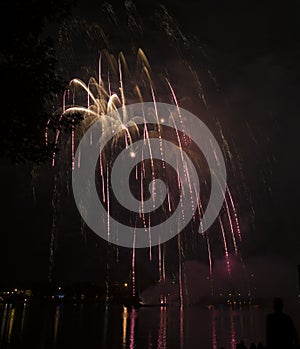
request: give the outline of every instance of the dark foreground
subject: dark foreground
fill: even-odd
[[[249,349],[251,342],[265,344],[265,317],[272,309],[258,308],[232,309],[228,308],[218,309],[209,309],[199,306],[186,307],[182,311],[176,306],[166,308],[160,307],[142,307],[138,309],[128,309],[124,307],[111,305],[107,307],[101,304],[56,304],[48,303],[42,304],[21,303],[17,304],[0,304],[0,348],[64,348],[134,349],[200,349],[218,349],[222,347],[229,349],[235,349],[237,344],[242,340]],[[298,331],[300,326],[299,305],[286,309],[293,317]]]

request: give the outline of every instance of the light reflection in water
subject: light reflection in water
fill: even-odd
[[[166,319],[166,307],[160,307],[160,324],[159,328],[157,345],[157,349],[166,349],[167,347],[167,340],[166,335],[167,337]]]
[[[235,325],[234,316],[234,312],[231,308],[230,313],[230,321],[231,337],[231,348],[234,349],[236,348],[236,334]]]
[[[94,323],[93,316],[95,308],[91,305],[82,304],[78,307],[73,305],[25,304],[20,303],[15,305],[9,304],[0,304],[0,341],[3,348],[28,347],[34,347],[29,343],[35,343],[36,347],[40,347],[50,343],[53,349],[65,349],[64,345],[67,341],[73,349],[82,348],[82,340],[90,340],[92,335],[97,341],[102,349],[134,349],[138,348],[157,349],[170,349],[174,348],[183,349],[195,348],[195,341],[201,343],[201,348],[217,349],[221,347],[235,349],[237,342],[244,340],[248,346],[251,342],[265,341],[264,327],[266,311],[261,309],[246,309],[212,308],[208,310],[201,307],[160,307],[131,309],[125,307],[101,306]],[[86,323],[84,313],[89,323]]]
[[[129,344],[130,342],[129,347],[130,349],[134,349],[135,347],[135,321],[137,314],[136,315],[136,310],[133,308],[132,307],[131,316],[130,333]]]
[[[182,307],[180,307],[180,348],[183,349],[184,347],[184,311]]]
[[[61,315],[61,306],[59,305],[57,305],[55,310],[54,321],[54,333],[53,337],[54,341],[54,345],[56,345],[58,331]]]
[[[15,306],[14,308],[12,304],[5,304],[1,320],[1,322],[0,343],[5,343],[8,345],[10,344],[12,337],[13,329],[15,318]]]
[[[8,307],[11,307],[11,305],[5,304],[4,307],[4,311],[2,317],[1,332],[0,339],[1,343],[4,343],[5,338],[4,340],[5,328],[7,323],[8,313]]]
[[[212,341],[212,347],[213,349],[217,349],[217,343],[216,326],[216,313],[214,309],[211,312],[211,325]]]
[[[122,313],[123,321],[123,334],[122,339],[123,349],[126,349],[126,344],[127,328],[127,324],[128,312],[126,307],[124,305],[123,310],[123,315]]]
[[[10,343],[11,339],[12,330],[15,317],[15,307],[13,307],[10,311],[9,315],[9,319],[8,334],[8,343]]]
[[[27,308],[27,304],[28,303],[24,302],[22,312],[21,321],[20,332],[21,338],[23,335],[24,331],[24,327],[26,319]]]

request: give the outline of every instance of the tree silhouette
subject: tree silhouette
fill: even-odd
[[[2,87],[1,92],[2,98],[0,124],[1,129],[0,146],[0,156],[5,156],[16,162],[32,161],[39,162],[48,158],[53,151],[54,145],[49,143],[46,147],[44,136],[46,123],[49,118],[53,121],[53,105],[56,98],[65,88],[65,83],[57,74],[58,63],[55,56],[53,41],[45,32],[46,25],[57,24],[70,14],[71,6],[75,3],[68,0],[55,0],[45,1],[31,0],[24,2],[20,0],[13,0],[5,3],[2,15],[11,18],[8,26],[6,21],[1,23],[2,43],[0,50],[0,74]],[[57,122],[50,122],[50,127],[54,128],[61,127]]]

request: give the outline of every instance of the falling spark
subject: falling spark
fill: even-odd
[[[127,114],[125,106],[130,99],[124,92],[128,90],[125,86],[124,77],[129,74],[126,59],[122,52],[118,55],[117,59],[107,51],[100,53],[97,79],[90,78],[87,85],[81,80],[76,78],[71,80],[67,89],[64,93],[61,113],[58,122],[71,115],[71,168],[80,167],[81,155],[76,165],[75,160],[76,147],[85,131],[96,121],[100,121],[102,126],[102,136],[109,134],[115,135],[111,143],[112,151],[118,147],[119,141],[124,142],[131,158],[136,158],[136,153],[133,146],[134,140],[137,134],[142,138],[150,156],[149,160],[143,158],[141,162],[135,169],[135,178],[139,183],[141,206],[139,214],[144,228],[148,229],[149,241],[149,261],[152,262],[153,254],[151,244],[151,230],[152,216],[144,213],[145,196],[144,192],[149,166],[151,173],[151,191],[153,202],[153,208],[155,208],[155,197],[158,195],[154,180],[158,174],[167,174],[167,170],[163,145],[165,117],[159,115],[156,106],[156,91],[149,61],[142,49],[138,49],[137,62],[141,84],[134,84],[133,92],[139,102],[144,103],[143,95],[151,96],[154,106],[153,116],[157,126],[153,131],[145,121],[142,131],[136,124],[134,118]],[[177,118],[170,114],[175,135],[174,141],[179,151],[179,155],[176,159],[178,174],[179,168],[183,168],[184,179],[188,185],[188,194],[191,198],[190,204],[194,212],[197,208],[199,216],[199,231],[206,241],[208,255],[209,273],[213,293],[213,274],[212,247],[208,232],[204,233],[202,218],[204,211],[202,203],[203,199],[196,190],[196,186],[192,182],[189,169],[184,160],[185,149],[190,147],[190,141],[184,133],[181,135],[178,130],[177,125],[184,131],[184,121],[179,111]],[[226,214],[226,225],[224,218],[218,217],[226,261],[227,272],[231,277],[231,268],[229,258],[229,248],[226,238],[227,222],[235,254],[239,255],[239,248],[236,236],[241,243],[242,237],[236,206],[231,192],[227,186],[224,203],[224,210]],[[107,223],[108,241],[110,241],[110,217],[113,210],[110,195],[110,181],[111,165],[109,155],[104,152],[99,152],[99,174],[101,181],[101,199],[107,210]],[[177,242],[178,254],[178,274],[180,307],[183,307],[188,290],[184,291],[183,248],[181,238],[179,233]],[[166,260],[167,250],[158,245],[158,270],[161,286],[165,287],[167,277],[166,266]],[[165,212],[170,214],[174,208],[172,193],[175,185],[180,193],[184,189],[178,175],[174,183],[166,185],[167,191]],[[162,167],[157,170],[152,152],[150,141],[153,133],[159,140],[159,148]],[[54,260],[54,254],[56,222],[54,217],[50,241],[49,272],[49,280],[51,280]],[[132,249],[131,272],[132,295],[136,296],[135,251],[135,234]],[[175,106],[180,112],[178,99],[169,78],[162,77],[167,89]],[[190,71],[199,89],[203,102],[207,107],[207,101],[198,75],[190,66]],[[55,150],[63,132],[59,129],[54,132]],[[45,132],[45,143],[49,144],[51,133],[48,120]],[[74,113],[80,113],[84,116],[80,125],[75,125]],[[160,299],[162,303],[166,303],[166,289],[161,289]],[[182,208],[181,212],[182,220],[185,221],[185,214],[182,201],[182,196],[180,195],[179,204]],[[52,166],[56,165],[58,153],[54,150],[52,158]],[[109,301],[109,282],[107,276],[106,285],[107,293],[105,298]],[[86,97],[83,103],[80,99],[81,93],[75,93],[78,89],[84,93]],[[103,66],[105,59],[108,65],[105,79]],[[115,78],[119,85],[117,92],[113,91],[116,87]],[[121,115],[118,111],[119,107],[123,111]],[[196,213],[192,219],[196,223]],[[222,130],[221,139],[225,140]],[[93,141],[91,137],[90,141],[91,145]],[[196,196],[197,202],[193,201]],[[109,269],[107,265],[107,273]]]

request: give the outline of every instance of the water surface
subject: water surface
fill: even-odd
[[[107,307],[101,304],[25,304],[0,304],[0,348],[54,348],[65,349],[74,348],[125,349],[218,349],[222,346],[229,349],[235,348],[237,342],[243,339],[248,346],[251,342],[265,341],[265,318],[270,309],[262,308],[231,309],[227,308],[209,309],[203,306],[191,306],[180,310],[176,305],[165,308],[155,307],[145,307],[134,310],[112,305]],[[299,306],[293,308],[293,316],[298,330],[299,328]]]

